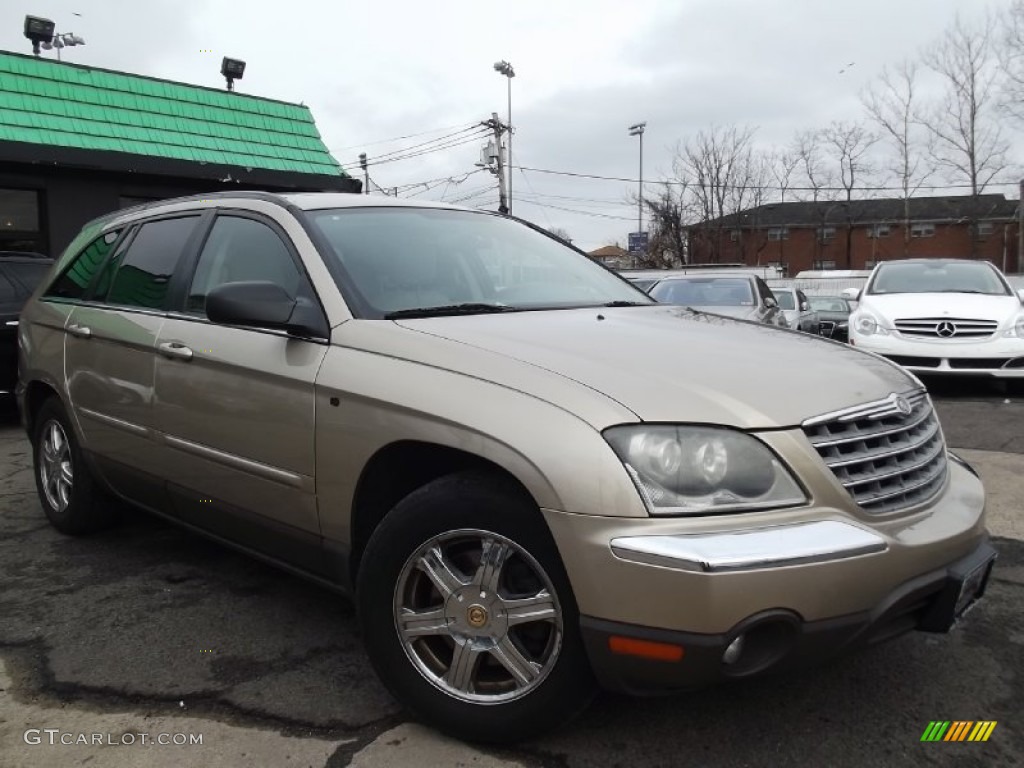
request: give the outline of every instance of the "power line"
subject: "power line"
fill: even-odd
[[[453,134],[416,145],[412,145],[377,157],[367,158],[367,165],[377,165],[421,156],[435,151],[439,151],[479,140],[487,131],[481,126],[474,126],[470,135],[460,135],[466,132],[462,131]],[[356,160],[346,163],[342,161],[341,165],[353,166],[362,162],[361,157]]]
[[[443,131],[475,125],[475,123],[461,123],[459,124],[442,127],[407,135],[369,142],[365,142],[335,149],[336,152],[343,152],[352,149],[361,149],[372,146],[377,146],[384,144],[411,138],[415,138],[433,133],[439,133]]]
[[[529,205],[533,205],[542,208],[548,208],[586,216],[618,220],[631,221],[635,221],[635,218],[631,216],[620,216],[589,211],[584,211],[576,209],[549,204],[541,203],[523,198],[522,202]]]
[[[594,174],[517,166],[513,167],[525,171],[593,180],[612,181],[627,183],[640,183],[636,178],[616,177]],[[736,189],[754,191],[774,191],[779,189],[779,185],[715,185],[722,189]],[[810,187],[788,186],[785,191],[804,192],[846,192],[845,187]],[[935,190],[971,188],[970,183],[950,183],[938,185],[922,185],[916,188],[922,190]],[[853,191],[903,191],[901,186],[858,186]],[[995,181],[987,183],[986,187],[1018,187],[1019,180],[1012,181]],[[654,185],[684,186],[696,186],[691,183],[672,180],[664,180],[656,182],[648,182]]]
[[[397,186],[398,190],[411,190],[418,186],[423,186],[424,189],[405,195],[407,198],[416,197],[437,188],[443,184],[458,186],[464,182],[470,177],[483,171],[483,169],[477,169],[463,174],[461,178],[456,179],[455,175],[441,177],[424,182]]]

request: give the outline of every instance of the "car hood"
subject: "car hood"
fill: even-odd
[[[544,392],[530,391],[538,383],[537,368],[583,386],[588,396],[597,391],[647,421],[714,423],[746,428],[790,427],[808,418],[913,389],[916,382],[898,367],[880,358],[815,336],[688,310],[681,307],[656,306],[607,309],[579,309],[401,320],[394,324],[419,337],[402,342],[402,356],[453,369],[551,400]],[[511,369],[494,361],[494,354],[521,363],[517,380],[510,378]],[[430,338],[463,346],[461,353],[436,349]],[[557,390],[563,408],[578,411],[562,389]]]
[[[923,293],[919,294],[875,294],[862,296],[858,309],[866,309],[880,314],[887,320],[941,317],[987,320],[1002,322],[1022,309],[1020,300],[1014,296],[999,296],[957,293]]]

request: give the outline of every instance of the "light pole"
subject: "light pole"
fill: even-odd
[[[629,136],[639,136],[639,172],[638,195],[638,249],[642,243],[643,226],[642,223],[642,210],[643,164],[643,137],[646,125],[646,121],[629,126]],[[636,257],[634,255],[634,267]]]
[[[494,64],[494,70],[507,78],[507,102],[508,106],[507,127],[508,132],[507,147],[507,158],[508,172],[506,181],[507,195],[506,197],[507,213],[511,213],[512,191],[512,134],[511,103],[511,82],[515,74],[513,67],[509,62],[503,60]]]

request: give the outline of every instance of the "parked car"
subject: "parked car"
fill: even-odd
[[[0,396],[8,397],[14,394],[18,372],[18,331],[19,317],[23,306],[50,269],[53,261],[42,254],[10,251],[0,251]]]
[[[645,692],[691,688],[806,663],[911,630],[945,632],[984,591],[994,554],[985,534],[983,485],[947,448],[931,401],[916,379],[882,358],[787,331],[658,304],[544,231],[497,214],[402,200],[330,193],[277,195],[239,191],[166,201],[108,215],[85,226],[24,310],[20,329],[22,418],[31,437],[37,488],[46,517],[63,533],[84,534],[115,522],[110,494],[354,596],[369,659],[389,690],[421,720],[465,739],[500,742],[528,738],[582,711],[599,683],[613,690]],[[752,305],[774,301],[762,283],[739,282]],[[729,292],[738,286],[708,277],[700,286]]]
[[[658,282],[660,278],[626,275],[622,275],[624,278],[640,290],[646,292]]]
[[[848,341],[849,319],[852,309],[849,301],[841,296],[808,296],[810,306],[817,312],[820,326],[820,335],[843,342]]]
[[[860,348],[878,353],[914,372],[951,375],[983,375],[1004,378],[1024,378],[1024,291],[1015,293],[999,270],[989,262],[951,259],[913,259],[878,264],[859,298],[859,305],[850,318],[850,342]]]
[[[790,328],[818,335],[820,328],[820,321],[817,313],[802,290],[792,288],[772,287],[771,289],[777,300],[782,314]]]
[[[762,279],[753,275],[734,274],[724,275],[702,274],[698,276],[682,276],[663,279],[648,291],[650,296],[660,302],[688,307],[726,316],[783,327],[789,327],[787,320],[780,310],[778,302],[772,291]]]

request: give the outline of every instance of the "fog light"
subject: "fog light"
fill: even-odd
[[[730,665],[735,663],[740,657],[743,651],[744,643],[744,635],[741,634],[730,643],[724,652],[722,657],[723,663]]]

